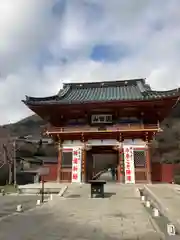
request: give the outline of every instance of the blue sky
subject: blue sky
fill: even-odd
[[[129,49],[125,44],[117,44],[119,45],[113,44],[98,44],[93,46],[92,51],[90,55],[90,59],[94,60],[92,61],[107,62],[116,62],[122,60],[132,54]]]
[[[179,87],[180,83],[180,72],[179,68],[180,54],[180,13],[179,15],[180,4],[180,0],[110,0],[15,0],[0,0],[0,107],[2,115],[0,120],[0,124],[8,123],[16,121],[26,116],[31,113],[21,102],[25,95],[38,96],[47,96],[57,93],[63,82],[112,80],[145,77],[147,81],[154,89],[163,90]]]

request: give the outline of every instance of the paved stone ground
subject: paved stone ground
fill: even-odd
[[[93,239],[102,240],[132,239],[160,239],[159,235],[155,230],[147,212],[146,212],[137,195],[134,186],[110,184],[105,187],[106,193],[106,199],[89,199],[89,185],[74,186],[72,185],[64,196],[64,198],[56,197],[51,201],[43,206],[39,207],[32,211],[23,213],[19,215],[8,218],[0,222],[0,239],[3,240],[38,240],[66,240],[88,240]]]
[[[11,214],[17,211],[16,210],[17,205],[21,204],[23,208],[23,210],[27,210],[35,207],[36,205],[37,199],[40,199],[40,197],[36,196],[25,196],[17,195],[19,196],[10,195],[6,195],[4,196],[0,196],[0,218]]]

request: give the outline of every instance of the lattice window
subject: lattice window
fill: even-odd
[[[146,166],[146,158],[145,151],[141,150],[135,150],[134,153],[134,162],[135,168],[145,168]]]

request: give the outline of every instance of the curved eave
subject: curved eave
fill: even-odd
[[[67,83],[67,85],[64,85],[63,89],[60,90],[58,94],[52,96],[44,97],[36,97],[26,96],[28,95],[24,96],[27,98],[24,100],[22,100],[23,103],[27,105],[36,105],[38,104],[39,106],[39,103],[43,103],[48,104],[52,102],[57,102],[61,101],[62,98],[66,96],[65,95],[70,91],[70,87]]]
[[[144,92],[145,96],[147,94],[150,96],[156,96],[160,98],[163,97],[165,98],[170,97],[176,96],[178,97],[180,96],[180,92],[179,89],[171,89],[173,90],[163,91],[156,91],[152,90],[150,91]]]
[[[180,96],[178,95],[171,95],[167,96],[163,95],[162,96],[150,97],[146,97],[139,99],[130,99],[112,100],[108,100],[88,101],[51,101],[53,100],[47,101],[48,100],[44,101],[31,101],[30,99],[21,101],[29,107],[31,106],[35,106],[50,105],[59,105],[63,106],[72,105],[91,104],[100,104],[113,103],[117,104],[118,103],[124,103],[137,102],[135,103],[151,102],[167,100],[178,100],[178,99]]]
[[[32,102],[44,102],[56,100],[58,99],[58,95],[55,95],[47,97],[35,97],[27,96],[26,94],[25,98],[26,96],[26,99],[21,101],[25,103]]]

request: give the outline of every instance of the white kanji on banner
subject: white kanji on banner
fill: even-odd
[[[134,160],[134,155],[133,146],[129,145],[125,145],[123,148],[124,152],[124,162],[125,178],[125,183],[135,183],[135,177]]]
[[[72,159],[72,182],[76,182],[77,183],[81,182],[81,165],[82,153],[82,149],[79,147],[75,147],[73,148]]]

